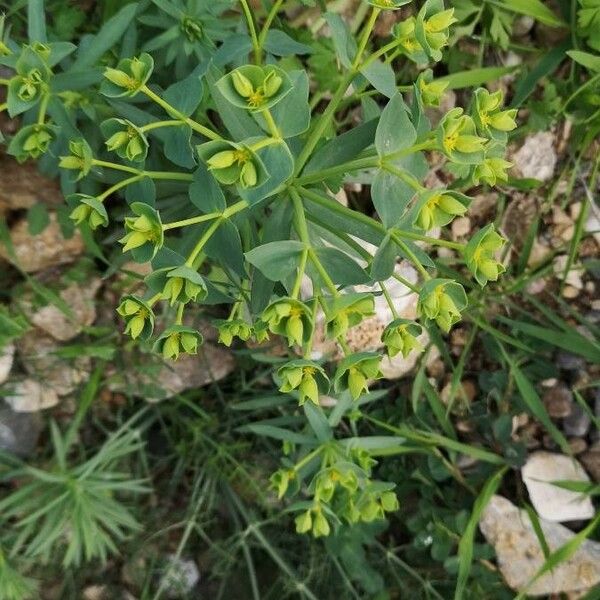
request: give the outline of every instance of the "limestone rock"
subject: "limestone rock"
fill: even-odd
[[[160,584],[165,591],[168,598],[180,598],[188,595],[198,583],[200,579],[200,573],[196,564],[193,560],[186,560],[174,555],[169,555],[165,567],[165,571]]]
[[[96,311],[94,298],[102,282],[99,278],[92,278],[83,286],[72,284],[60,292],[60,296],[70,308],[72,315],[67,315],[56,306],[51,304],[34,311],[30,303],[23,303],[23,307],[30,321],[58,341],[67,341],[77,336],[83,328],[92,325],[96,318]]]
[[[50,221],[47,227],[38,235],[33,236],[29,233],[27,220],[24,218],[18,221],[11,229],[11,238],[15,253],[17,264],[26,272],[33,273],[48,267],[69,263],[84,252],[84,246],[82,238],[77,230],[70,239],[63,238],[55,213],[49,213]],[[0,257],[12,261],[4,246],[0,244]]]
[[[197,355],[181,355],[177,361],[161,362],[131,369],[124,373],[116,373],[109,384],[111,391],[127,393],[144,397],[148,402],[157,402],[176,395],[190,389],[201,387],[219,381],[235,371],[235,360],[232,352],[225,348],[208,343],[204,343],[200,348]]]
[[[544,555],[530,520],[525,510],[521,510],[504,497],[496,495],[492,497],[483,512],[479,525],[482,532],[486,539],[495,549],[498,565],[507,584],[514,590],[522,591],[544,563]],[[569,560],[561,562],[553,571],[545,574],[532,584],[528,591],[528,596],[541,596],[586,590],[600,582],[600,543],[585,540]],[[550,550],[554,551],[572,538],[575,534],[564,526],[540,518],[540,523]]]
[[[515,164],[515,168],[524,178],[534,178],[544,182],[548,181],[553,177],[557,161],[557,154],[554,145],[554,135],[549,132],[538,132],[538,133],[528,136],[520,149],[512,155],[512,159]]]
[[[583,468],[576,460],[564,455],[540,451],[530,455],[522,469],[522,476],[532,503],[536,511],[541,518],[554,522],[560,522],[592,518],[595,514],[593,505],[589,496],[561,488],[548,482],[557,481],[568,481],[589,482],[589,478]]]
[[[39,202],[55,207],[61,205],[64,201],[58,182],[50,179],[41,174],[38,170],[35,162],[27,162],[21,165],[12,157],[5,155],[0,155],[0,169],[2,176],[0,180],[0,215],[11,210],[27,209]]]
[[[57,405],[59,401],[58,395],[55,390],[46,384],[33,379],[28,378],[18,382],[14,385],[10,394],[5,397],[5,401],[15,412],[28,413],[37,412]]]
[[[0,450],[6,451],[21,457],[26,457],[31,455],[36,446],[42,426],[42,421],[38,413],[26,413],[16,412],[7,406],[0,408]]]
[[[21,359],[23,366],[28,373],[37,379],[44,382],[45,386],[51,389],[59,396],[65,396],[71,393],[80,385],[88,379],[91,372],[91,361],[89,357],[82,356],[72,360],[64,360],[57,353],[60,348],[59,344],[53,339],[39,330],[36,329],[29,331],[16,342],[17,350]]]
[[[12,367],[15,349],[14,343],[13,345],[12,343],[0,348],[0,385],[4,383],[7,379],[10,373]]]

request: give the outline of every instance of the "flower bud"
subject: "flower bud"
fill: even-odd
[[[238,94],[244,98],[250,98],[254,93],[254,88],[250,80],[245,76],[238,70],[236,70],[231,73],[231,79],[234,87]]]
[[[198,345],[202,343],[202,337],[200,333],[193,329],[182,325],[173,325],[165,330],[158,339],[155,345],[155,351],[160,352],[166,360],[177,360],[181,352],[192,355],[197,354]]]
[[[489,281],[496,281],[501,273],[505,271],[504,266],[494,257],[507,241],[495,231],[492,223],[475,234],[466,247],[463,254],[467,266],[474,276],[477,281],[482,287]]]
[[[216,322],[219,333],[218,341],[229,347],[232,343],[234,338],[238,338],[243,341],[247,341],[250,337],[252,333],[252,328],[247,322],[242,319],[234,319],[230,320],[221,320]]]
[[[139,57],[135,57],[131,59],[124,59],[120,60],[116,68],[107,67],[104,72],[104,76],[105,80],[101,87],[102,93],[109,97],[121,97],[126,96],[131,97],[137,94],[146,83],[151,76],[154,64],[151,56],[146,53],[142,53]]]
[[[276,94],[279,89],[280,89],[283,82],[283,79],[273,71],[269,71],[265,77],[262,86],[264,93],[265,98],[269,98]]]
[[[108,225],[108,215],[106,209],[101,201],[94,197],[84,194],[72,194],[67,199],[68,204],[73,207],[69,217],[76,225],[80,225],[86,221],[90,229],[94,230],[101,226],[104,227]]]
[[[353,399],[357,400],[363,393],[368,391],[368,381],[382,377],[380,370],[381,355],[371,352],[360,352],[346,357],[339,363],[334,380],[335,391],[340,392],[348,388]]]
[[[295,525],[297,533],[306,533],[312,529],[313,525],[312,517],[312,513],[310,509],[305,511],[299,515],[295,519]]]
[[[308,338],[313,328],[312,311],[304,304],[299,300],[284,297],[277,300],[270,304],[263,312],[261,319],[265,322],[272,333],[285,336],[290,346],[295,345],[302,345]]]
[[[69,143],[70,156],[66,156],[60,157],[59,167],[70,170],[78,171],[75,179],[78,180],[88,175],[88,174],[91,169],[93,157],[91,149],[85,140],[81,139],[77,140],[71,140]]]
[[[330,338],[334,339],[343,336],[347,333],[348,329],[357,325],[365,318],[374,315],[374,298],[372,294],[356,294],[345,294],[331,300],[328,304],[326,328],[326,335]]]
[[[463,287],[459,284],[451,280],[441,279],[431,279],[424,284],[420,292],[417,307],[417,311],[418,315],[434,320],[443,331],[448,332],[453,324],[459,321],[461,317],[461,312],[467,305],[467,299]]]
[[[330,532],[330,526],[326,518],[323,513],[322,509],[320,507],[315,510],[315,515],[313,524],[312,533],[315,538],[328,536]]]
[[[316,363],[303,359],[299,359],[288,362],[277,371],[277,375],[281,382],[279,390],[284,393],[288,393],[294,390],[298,390],[299,394],[299,402],[301,406],[308,399],[316,405],[319,405],[319,396],[328,392],[330,384],[327,376],[323,368]]]
[[[137,217],[125,217],[125,228],[128,233],[118,241],[124,245],[123,252],[131,250],[141,249],[134,258],[145,261],[153,257],[162,246],[164,241],[164,236],[162,224],[158,212],[148,205],[140,202],[133,202],[130,207]]]
[[[402,319],[396,319],[386,326],[382,334],[381,339],[385,346],[389,356],[393,357],[400,353],[405,359],[413,350],[422,351],[422,346],[416,338],[421,334],[422,330],[421,326],[413,321]]]

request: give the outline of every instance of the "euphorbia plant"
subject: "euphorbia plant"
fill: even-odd
[[[277,0],[259,24],[242,0],[248,33],[227,37],[219,50],[165,90],[154,83],[154,58],[145,51],[106,67],[94,101],[106,118],[88,141],[77,131],[83,115],[60,107],[64,91],[54,91],[55,65],[64,67],[62,86],[81,57],[71,63],[64,57],[75,48],[59,48],[42,40],[19,49],[10,44],[3,62],[16,70],[8,85],[8,113],[36,115],[11,141],[8,150],[19,159],[39,156],[50,149],[61,155],[60,166],[71,173],[70,216],[76,224],[98,231],[111,226],[117,212],[106,205],[123,193],[127,201],[122,250],[135,261],[151,263],[145,294],[125,297],[117,310],[126,323],[125,332],[170,359],[197,352],[203,337],[185,322],[186,311],[196,305],[224,305],[229,315],[215,321],[221,342],[229,347],[236,340],[262,342],[275,335],[289,345],[290,360],[273,373],[282,393],[295,395],[317,433],[318,446],[297,449],[298,458],[272,477],[280,497],[299,492],[304,481],[310,500],[298,503],[297,531],[325,535],[340,522],[373,521],[398,508],[392,485],[372,480],[373,463],[368,449],[333,437],[320,398],[329,393],[345,398],[356,407],[378,377],[383,354],[375,351],[352,353],[346,340],[350,330],[374,313],[374,295],[384,294],[394,318],[383,331],[382,345],[390,357],[421,351],[421,329],[439,326],[445,333],[459,320],[469,301],[461,283],[436,274],[436,266],[420,243],[454,249],[481,285],[498,278],[503,269],[496,254],[504,242],[490,224],[466,245],[427,235],[466,212],[471,199],[456,189],[474,182],[503,180],[508,163],[502,158],[508,132],[515,127],[515,111],[501,109],[502,93],[477,90],[468,111],[454,107],[432,128],[424,107],[438,105],[447,83],[435,80],[430,64],[440,60],[455,16],[440,0],[429,0],[396,26],[380,48],[373,47],[371,36],[381,12],[410,4],[406,1],[375,0],[356,41],[338,14],[325,13],[341,70],[338,87],[327,101],[310,93],[311,75],[300,60],[277,60],[290,45],[299,53],[311,51],[272,27],[285,2]],[[333,197],[348,175],[370,187],[376,218],[343,205]],[[418,294],[418,323],[399,315],[384,282],[393,277]],[[427,152],[439,152],[457,179],[451,188],[426,189]],[[323,320],[325,336],[336,342],[344,357],[335,365],[314,358],[315,327]],[[363,105],[363,122],[347,132],[338,127],[336,118],[361,101],[362,92],[370,89],[380,102]],[[401,94],[394,67],[400,61],[414,61],[422,71]],[[393,268],[400,257],[412,263],[421,278],[416,285],[402,278]],[[184,21],[187,37],[202,35],[201,20]],[[356,292],[355,285],[372,284],[373,293]],[[112,184],[102,191],[93,183],[99,178]],[[159,303],[167,320],[154,316]]]

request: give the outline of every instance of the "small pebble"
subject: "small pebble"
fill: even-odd
[[[563,428],[566,435],[577,437],[581,437],[586,435],[591,425],[591,419],[587,412],[578,404],[573,404],[571,414],[563,420]]]
[[[573,394],[569,389],[563,386],[557,386],[547,390],[543,396],[543,401],[551,418],[563,418],[567,417],[571,414],[573,405]]]
[[[574,455],[579,455],[587,449],[587,443],[584,439],[580,438],[572,438],[568,440],[570,448]]]
[[[562,351],[556,355],[556,366],[562,369],[570,371],[576,371],[580,369],[585,369],[586,365],[586,361],[581,357],[571,353]]]

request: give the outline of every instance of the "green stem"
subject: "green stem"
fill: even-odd
[[[170,180],[185,181],[189,182],[193,181],[193,175],[189,173],[175,172],[149,171],[141,171],[140,175],[148,177],[152,179],[161,180]]]
[[[437,148],[437,141],[434,139],[427,139],[419,143],[403,149],[397,151],[385,156],[382,160],[386,162],[396,160],[403,157],[420,151],[427,150],[432,150]]]
[[[148,306],[152,307],[157,302],[161,299],[162,295],[161,293],[157,293],[151,298],[147,301]]]
[[[426,188],[418,182],[419,181],[404,169],[400,169],[386,162],[382,161],[382,168],[386,171],[392,174],[403,181],[411,187],[417,192],[422,193]]]
[[[399,315],[395,307],[392,299],[386,286],[383,281],[380,281],[379,284],[390,309],[394,318],[394,319],[398,319]]]
[[[362,32],[355,58],[352,65],[352,70],[354,71],[358,70],[363,54],[376,21],[381,11],[381,9],[377,7],[373,7],[371,14]]]
[[[160,128],[176,126],[180,126],[185,123],[181,120],[165,120],[161,121],[158,121],[150,123],[139,128],[140,132],[145,132],[156,129]]]
[[[272,6],[264,22],[258,37],[258,44],[261,51],[262,51],[268,32],[273,21],[282,5],[284,0],[276,0]]]
[[[395,229],[394,232],[401,237],[408,239],[421,241],[429,244],[446,247],[455,250],[462,252],[466,246],[465,244],[434,238],[403,230]]]
[[[112,194],[120,189],[138,181],[144,176],[140,175],[135,175],[135,176],[122,180],[118,182],[109,188],[104,192],[96,198],[101,202]]]
[[[305,272],[308,256],[308,250],[306,247],[302,252],[296,278],[293,289],[291,295],[292,298],[297,299],[299,295],[302,281]]]
[[[392,275],[397,281],[412,291],[412,292],[419,293],[419,288],[417,287],[408,280],[395,272]]]
[[[224,219],[224,217],[220,217],[213,222],[204,233],[199,240],[186,261],[185,265],[191,268],[197,256],[202,250],[207,243],[218,228]]]
[[[130,167],[116,163],[95,159],[92,160],[92,165],[121,171],[129,173],[140,174],[140,170],[132,167]]]
[[[47,92],[43,94],[40,104],[37,120],[37,124],[40,125],[44,124],[46,113],[47,108],[51,93]]]
[[[252,151],[255,152],[263,148],[280,142],[281,140],[274,137],[267,137],[247,147]]]
[[[295,212],[294,219],[295,228],[301,240],[305,246],[302,253],[295,283],[292,292],[292,297],[297,299],[299,294],[302,280],[305,270],[310,248],[310,239],[303,205],[297,190],[291,189],[290,192]]]
[[[315,458],[324,450],[324,446],[322,444],[309,453],[293,466],[294,471],[298,471],[308,464],[311,461]]]
[[[264,117],[267,124],[272,137],[281,141],[282,137],[277,125],[274,120],[272,114],[268,108],[261,111]]]
[[[337,288],[327,272],[320,261],[313,248],[308,248],[308,255],[314,265],[323,281],[333,296],[340,296]]]
[[[330,177],[349,172],[364,169],[376,167],[379,163],[379,158],[376,156],[367,156],[367,157],[356,159],[340,165],[338,165],[299,177],[294,181],[298,185],[305,185],[321,181]]]
[[[5,102],[0,104],[0,112],[2,112],[7,109],[7,103]]]
[[[391,237],[396,244],[400,247],[422,276],[425,280],[429,280],[431,277],[427,271],[409,247],[404,242],[398,235],[396,231],[391,231],[390,233]]]
[[[345,93],[355,75],[355,71],[351,70],[344,76],[326,108],[317,122],[314,129],[307,140],[296,162],[296,167],[294,172],[294,176],[298,175],[310,157],[314,149],[320,140]]]
[[[177,325],[181,325],[183,321],[183,315],[185,307],[185,303],[179,303],[177,311],[176,320],[175,324],[176,323]]]
[[[0,78],[0,85],[8,85],[10,82],[10,80],[5,78]]]
[[[255,57],[255,63],[259,66],[261,63],[262,57],[262,53],[261,46],[258,39],[256,28],[249,5],[248,6],[247,0],[240,0],[242,7],[247,23],[249,31],[252,41]]]
[[[164,231],[172,229],[185,227],[191,225],[197,224],[217,218],[221,216],[221,213],[214,212],[216,213],[211,213],[178,221],[164,224],[162,227]]]
[[[198,123],[189,117],[179,111],[145,85],[139,90],[142,92],[157,104],[163,108],[167,114],[173,116],[189,125],[193,130],[212,140],[219,140],[223,138],[220,135],[208,128]]]
[[[373,62],[380,57],[384,55],[389,51],[394,49],[398,46],[399,42],[395,40],[381,47],[380,49],[368,56],[361,66],[362,70],[368,66]]]

